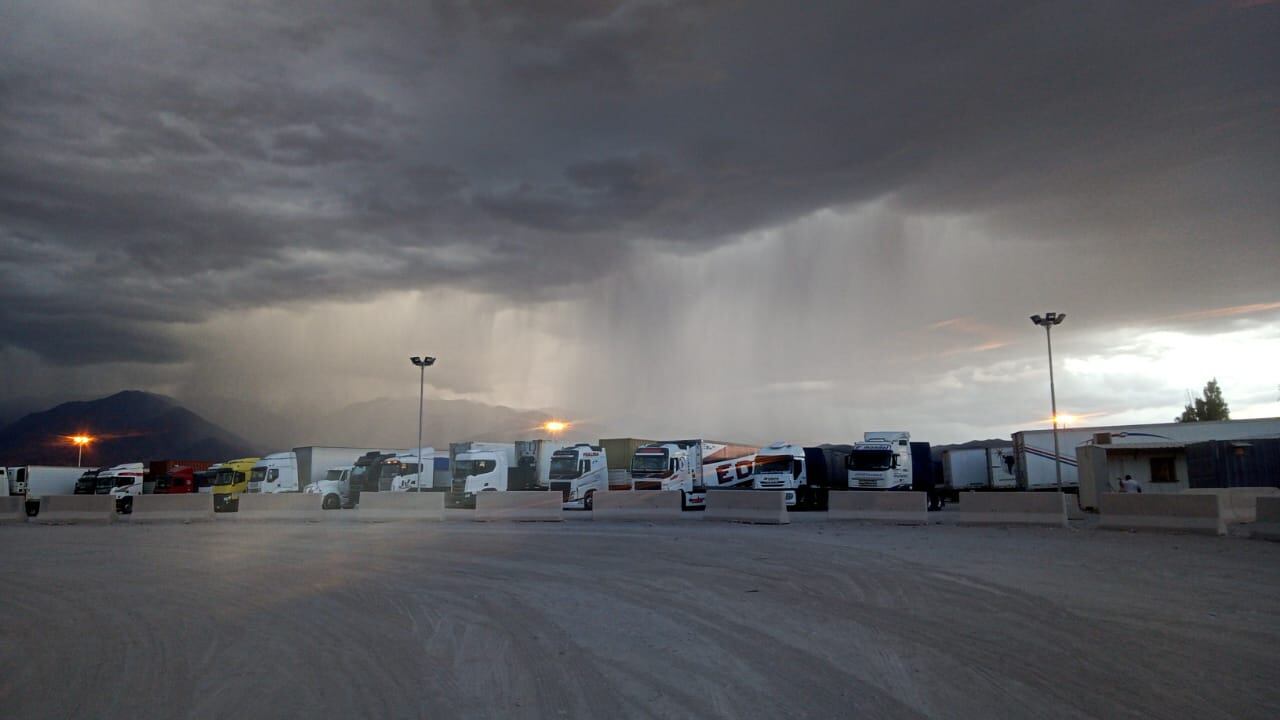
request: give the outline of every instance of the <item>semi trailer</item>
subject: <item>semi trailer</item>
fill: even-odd
[[[380,489],[396,492],[448,492],[451,487],[450,457],[448,451],[439,451],[429,447],[418,450],[409,450],[383,460],[379,471],[378,480]],[[419,460],[425,468],[425,472],[420,473],[418,469]]]
[[[61,466],[25,465],[23,466],[10,466],[5,468],[7,494],[15,496],[25,496],[25,510],[30,517],[38,514],[40,498],[46,495],[63,495],[74,494],[77,480],[82,476],[86,468]]]

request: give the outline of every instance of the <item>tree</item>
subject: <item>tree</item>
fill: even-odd
[[[1230,420],[1229,408],[1215,377],[1207,382],[1204,388],[1202,398],[1197,398],[1187,403],[1181,416],[1177,418],[1177,422],[1195,422],[1225,420]]]

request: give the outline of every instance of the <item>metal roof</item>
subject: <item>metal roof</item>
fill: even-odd
[[[1120,451],[1127,450],[1148,450],[1171,449],[1180,449],[1185,448],[1188,443],[1172,441],[1149,441],[1145,442],[1117,442],[1108,444],[1090,443],[1085,444],[1106,449],[1109,451],[1114,450]]]

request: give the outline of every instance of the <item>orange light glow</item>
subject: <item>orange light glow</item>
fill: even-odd
[[[73,444],[82,446],[91,443],[94,439],[93,437],[86,435],[76,435],[74,436],[70,436],[69,438]]]
[[[566,430],[571,425],[568,422],[555,420],[549,420],[543,424],[543,429],[552,434],[558,434]]]

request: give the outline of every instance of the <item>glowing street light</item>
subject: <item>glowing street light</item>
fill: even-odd
[[[77,467],[81,467],[82,456],[84,447],[92,442],[94,438],[87,435],[76,435],[69,438],[72,443],[78,447]]]
[[[1053,420],[1053,428],[1055,467],[1058,493],[1062,493],[1061,461],[1058,430],[1060,418],[1056,409],[1056,394],[1054,382],[1051,336],[1051,327],[1060,324],[1065,320],[1065,313],[1048,312],[1044,316],[1034,315],[1030,317],[1034,325],[1045,327],[1048,352],[1051,398],[1051,416]]]
[[[420,369],[420,396],[418,426],[417,459],[417,468],[418,472],[417,485],[420,492],[422,490],[423,476],[422,449],[423,410],[425,386],[425,368],[432,366],[436,362],[436,358],[428,356],[412,356],[410,361]]]

